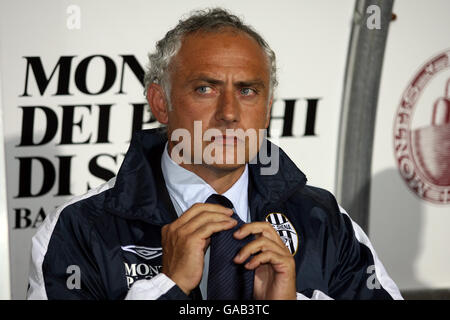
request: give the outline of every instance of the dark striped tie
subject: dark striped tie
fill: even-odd
[[[254,271],[245,269],[244,265],[247,261],[241,264],[236,264],[233,260],[242,247],[253,240],[255,236],[251,235],[239,241],[233,237],[233,233],[241,227],[244,223],[235,212],[233,205],[230,200],[223,196],[218,194],[212,194],[205,202],[219,204],[225,207],[233,209],[234,212],[232,218],[236,219],[238,223],[234,228],[215,233],[211,237],[209,267],[207,289],[207,300],[251,300],[253,297],[253,291]]]

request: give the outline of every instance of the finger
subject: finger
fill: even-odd
[[[257,235],[259,234],[264,237],[268,238],[277,243],[281,246],[285,246],[283,242],[278,234],[273,227],[269,222],[254,222],[252,223],[244,224],[241,228],[234,233],[234,237],[238,239],[242,239],[246,237],[251,234]]]
[[[246,263],[244,267],[249,270],[253,270],[257,268],[263,264],[271,264],[274,270],[279,273],[286,272],[289,270],[291,256],[290,258],[272,251],[266,251],[254,256],[250,261]]]
[[[283,256],[292,256],[286,246],[280,247],[278,243],[276,243],[270,239],[265,237],[260,237],[253,241],[242,247],[234,259],[235,263],[242,263],[248,259],[251,255],[260,252],[271,251]]]
[[[198,237],[202,239],[206,239],[210,238],[212,234],[225,230],[231,229],[232,228],[237,224],[237,220],[233,219],[229,220],[231,221],[213,222],[203,225],[198,229],[197,229],[193,235],[193,236]]]
[[[192,233],[204,225],[209,223],[218,222],[226,222],[237,221],[229,216],[223,213],[212,212],[208,211],[203,211],[188,221],[180,227],[183,233],[187,234]]]
[[[175,228],[176,227],[177,228],[183,225],[190,220],[199,214],[205,211],[212,212],[222,213],[231,216],[233,213],[232,209],[216,204],[204,203],[196,203],[183,213],[178,219],[173,222]]]

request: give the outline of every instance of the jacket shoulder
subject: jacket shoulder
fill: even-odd
[[[100,216],[104,214],[104,207],[105,199],[109,191],[115,185],[115,178],[113,178],[97,187],[90,190],[84,194],[73,198],[68,202],[57,208],[54,214],[58,215],[59,214],[60,218],[68,219],[74,222],[77,222],[85,224],[91,224]]]
[[[329,191],[325,189],[308,185],[305,185],[304,187],[294,193],[289,199],[288,204],[295,213],[296,217],[304,225],[310,226],[312,231],[327,228],[331,233],[335,235],[343,231],[343,215],[340,207],[334,195]]]
[[[103,205],[106,193],[115,185],[115,177],[110,180],[82,195],[76,196],[49,213],[42,224],[38,229],[33,238],[33,242],[39,241],[48,244],[57,226],[60,232],[64,231],[87,231],[99,216],[103,214]]]
[[[337,214],[341,213],[340,206],[339,206],[335,197],[331,192],[325,189],[309,185],[305,185],[302,189],[296,192],[291,199],[296,202],[301,202],[303,206],[313,208],[317,208],[325,211],[329,213]]]

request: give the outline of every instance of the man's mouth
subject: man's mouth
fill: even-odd
[[[217,136],[213,136],[211,140],[211,142],[219,143],[225,145],[236,145],[238,142],[238,138],[237,136],[229,135],[219,135]]]

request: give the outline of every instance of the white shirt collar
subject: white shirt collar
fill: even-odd
[[[177,211],[178,217],[195,203],[204,203],[211,194],[217,193],[212,187],[201,178],[194,173],[180,166],[171,159],[168,153],[168,144],[166,144],[161,161],[162,171],[169,194],[172,200],[177,202],[181,212]],[[244,222],[248,222],[248,165],[246,165],[244,172],[238,180],[223,195],[229,199],[233,204],[235,210],[238,215]]]

